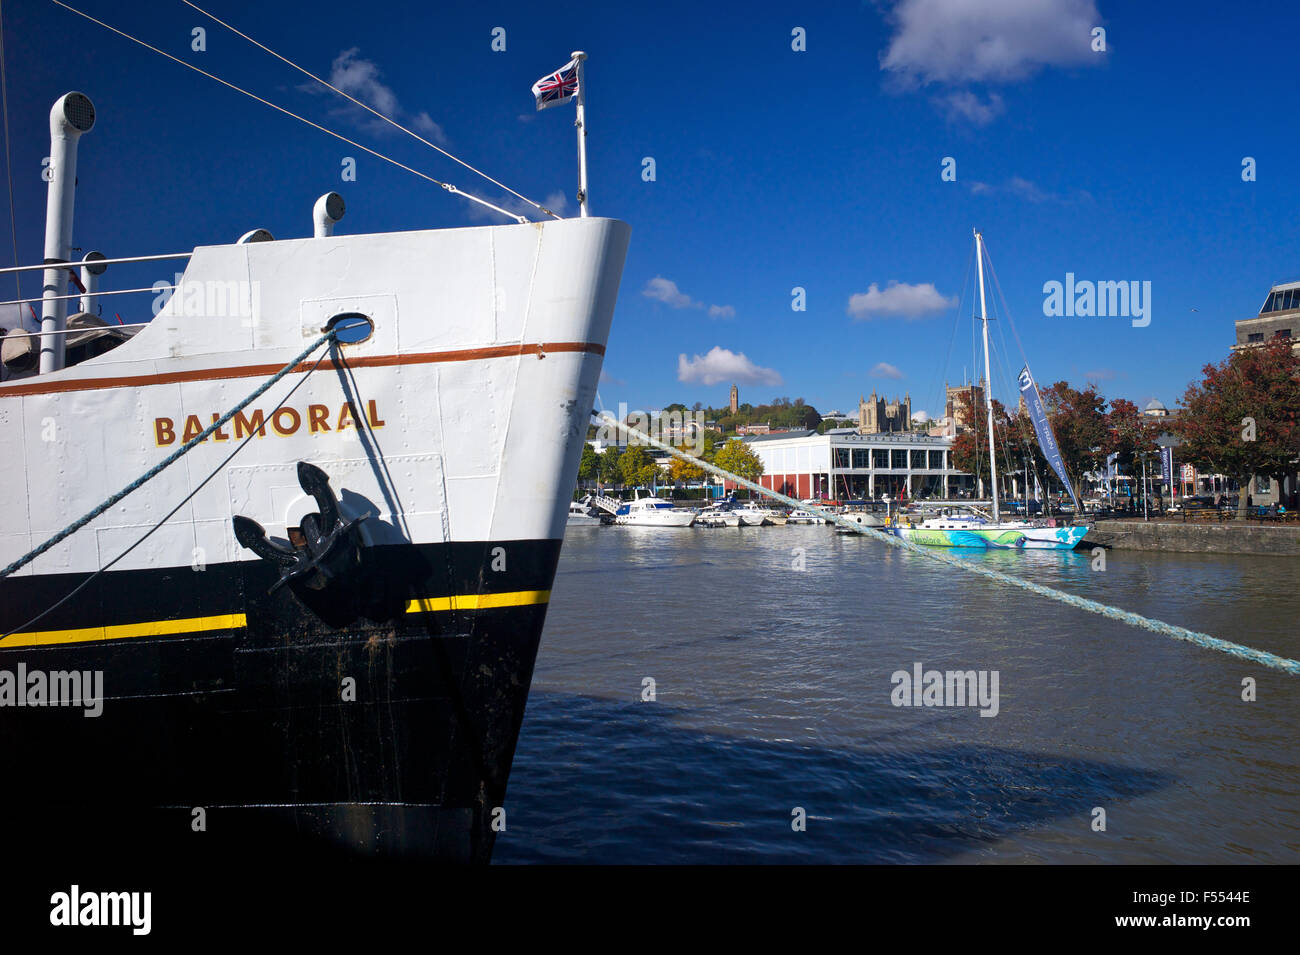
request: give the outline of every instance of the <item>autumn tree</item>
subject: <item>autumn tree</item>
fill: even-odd
[[[672,481],[683,483],[702,480],[705,474],[704,469],[697,464],[685,460],[681,458],[674,457],[671,463],[669,474]]]
[[[1123,398],[1112,400],[1107,417],[1109,439],[1105,447],[1108,452],[1119,454],[1117,462],[1122,469],[1133,469],[1139,454],[1156,451],[1155,440],[1160,429],[1152,423],[1152,419],[1142,414],[1135,403]]]
[[[1081,390],[1072,389],[1067,382],[1060,381],[1040,392],[1070,482],[1078,489],[1082,473],[1089,470],[1096,471],[1103,468],[1110,436],[1106,411],[1106,400],[1099,392],[1094,383]]]
[[[991,490],[991,472],[988,449],[987,409],[981,403],[977,405],[969,393],[962,393],[956,398],[962,409],[959,413],[968,424],[964,430],[954,438],[951,448],[951,460],[953,468],[972,475],[982,482],[986,490]],[[1021,450],[1018,433],[1004,406],[994,398],[993,403],[995,445],[998,450],[998,463],[1004,477],[1010,463],[1019,468]]]
[[[1292,353],[1291,340],[1277,339],[1266,345],[1236,351],[1221,363],[1204,365],[1202,381],[1190,384],[1182,400],[1183,411],[1171,428],[1183,441],[1177,455],[1200,469],[1234,478],[1241,490],[1238,499],[1238,517],[1244,516],[1249,482],[1256,475],[1265,475],[1279,481],[1296,468],[1295,462],[1300,450],[1300,359]]]

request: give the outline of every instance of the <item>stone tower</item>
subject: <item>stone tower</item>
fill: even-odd
[[[984,405],[984,383],[982,378],[979,384],[969,384],[953,387],[945,383],[945,414],[954,428],[954,433],[959,433],[972,425],[972,421],[968,417],[967,403],[971,404],[977,416]]]
[[[910,395],[890,401],[878,396],[874,389],[870,398],[860,398],[859,407],[859,433],[866,434],[900,432],[908,431],[911,427],[911,408]]]
[[[730,412],[733,416],[738,413],[738,388],[734,383],[730,391]]]

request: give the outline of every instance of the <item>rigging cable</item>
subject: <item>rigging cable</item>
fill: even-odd
[[[1029,364],[1026,352],[1010,313],[1010,308],[1001,287],[991,261],[991,257],[986,257],[997,295],[997,300],[1001,300],[1007,321],[1010,326],[1024,365],[1027,369]],[[1050,481],[1051,468],[1049,463],[1044,459],[1046,479]],[[1006,345],[1005,333],[1000,330],[1003,340],[1004,349],[1009,356],[1009,349]],[[1043,488],[1045,496],[1048,492],[1047,483],[1044,481]],[[1078,489],[1073,489],[1077,498]],[[1022,421],[1020,429],[1024,430],[1024,425]],[[1080,479],[1082,475],[1076,475],[1076,480]],[[1049,416],[1048,427],[1051,427]],[[1035,439],[1034,447],[1038,444]],[[1034,383],[1037,387],[1037,378]]]
[[[958,308],[952,324],[947,348],[942,363],[936,370],[936,382],[939,374],[943,374],[946,382],[948,363],[951,358],[952,348],[954,343],[957,324],[964,309],[965,293],[969,280],[974,251],[968,255],[966,273],[961,286]],[[941,398],[941,406],[946,414],[946,408],[948,395],[946,388]],[[954,417],[956,411],[954,407]]]
[[[456,187],[406,165],[291,111],[147,43],[58,0],[51,0],[51,2],[143,47],[259,102],[269,107],[395,166],[437,185],[453,194],[461,196],[495,211],[522,224],[526,224],[529,220],[524,216],[513,213]]]
[[[370,106],[266,46],[189,0],[181,0],[185,4],[320,84],[331,90],[401,131],[421,142],[514,196],[557,220],[562,217],[538,203],[519,193],[439,146]]]
[[[1026,366],[1028,365],[1027,355],[1013,320],[1011,319],[1009,306],[1007,303],[991,261],[991,256],[986,255],[986,260],[998,296],[1001,300],[1022,358]],[[987,253],[987,242],[985,246]]]
[[[1019,406],[1014,418],[1021,442],[1022,454],[1022,464],[1025,468],[1026,491],[1029,485],[1028,459],[1023,450],[1033,446],[1029,442],[1029,434],[1024,417],[1019,414]],[[1001,383],[1005,386],[1011,386],[1007,376],[1011,374],[1011,365],[1004,361],[999,363],[998,370],[1002,377]],[[1000,324],[998,332],[1001,343],[1001,354],[1010,359],[1010,353],[1004,328]],[[1002,300],[1002,314],[1005,314],[1006,322],[1010,324],[1014,334],[1015,330],[1009,307],[998,289],[999,295]],[[1010,387],[1006,393],[1019,396],[1018,388]],[[1021,352],[1027,368],[1028,362],[1022,347]],[[1005,455],[1010,458],[1009,448],[1004,448]],[[1007,410],[1008,420],[1012,419],[1009,406]],[[993,307],[997,308],[997,299]]]
[[[3,5],[0,1],[0,109],[3,113],[3,128],[5,143],[5,158],[8,187],[10,222],[15,266],[17,266],[19,253],[16,229],[16,215],[13,184],[9,124],[9,114],[7,96],[7,73],[6,68],[3,17]],[[15,271],[16,298],[22,299],[20,275]],[[18,330],[26,330],[26,324],[22,316],[22,309],[18,308]]]

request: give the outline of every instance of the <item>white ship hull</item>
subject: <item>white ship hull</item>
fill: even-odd
[[[182,512],[115,568],[191,566],[198,551],[207,563],[258,560],[231,535],[231,517],[246,514],[281,538],[311,504],[294,477],[294,461],[311,460],[351,494],[344,508],[375,515],[363,525],[368,544],[560,538],[610,325],[629,229],[610,219],[574,219],[541,224],[310,239],[198,248],[172,301],[148,327],[113,351],[61,372],[0,384],[0,486],[32,488],[31,505],[6,508],[0,528],[0,565],[9,563],[134,479],[182,444],[187,428],[206,427],[301,350],[333,315],[353,311],[374,319],[370,340],[343,348],[347,372],[327,358],[278,415]],[[243,432],[237,419],[139,492],[17,573],[21,576],[97,569],[126,547],[222,460]],[[203,313],[203,290],[239,281],[256,290],[246,315]],[[245,421],[270,411],[301,376],[290,375],[246,410]],[[357,415],[342,413],[350,400]]]

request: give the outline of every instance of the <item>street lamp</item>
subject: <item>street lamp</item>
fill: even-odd
[[[1149,521],[1149,513],[1148,500],[1149,496],[1148,475],[1148,468],[1147,459],[1150,453],[1144,450],[1139,453],[1142,463],[1142,490],[1144,521]]]

